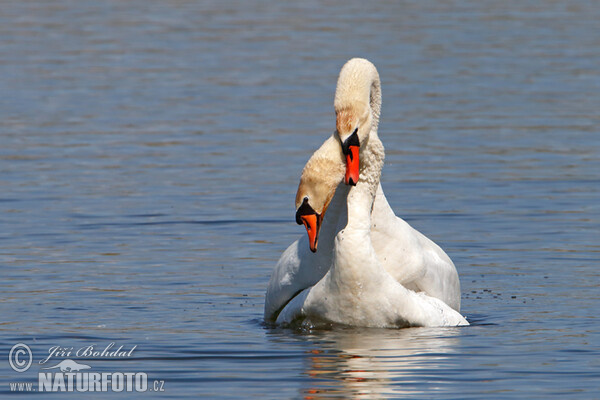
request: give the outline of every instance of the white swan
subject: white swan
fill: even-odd
[[[292,298],[278,315],[276,324],[299,322],[315,325],[322,323],[338,323],[356,326],[375,327],[436,326],[468,325],[467,321],[456,311],[439,299],[407,289],[390,274],[379,260],[371,243],[371,215],[373,203],[377,192],[384,156],[383,146],[376,136],[371,136],[365,147],[361,169],[361,178],[355,186],[345,190],[346,205],[340,212],[337,231],[334,241],[332,264],[324,277]],[[304,170],[298,192],[297,201],[300,205],[301,216],[311,216],[318,218],[326,208],[344,174],[344,163],[336,153],[321,154],[317,152]],[[310,224],[309,229],[316,228]]]
[[[460,311],[461,294],[459,277],[453,262],[441,248],[402,219],[395,216],[379,184],[373,208],[371,233],[373,246],[386,270],[397,280],[406,287],[417,292],[424,292],[443,301],[455,310]],[[355,184],[359,178],[359,169],[367,166],[359,160],[369,152],[368,143],[370,139],[379,140],[377,134],[381,105],[381,86],[378,72],[374,65],[366,59],[355,58],[350,60],[343,66],[338,79],[334,105],[336,113],[336,134],[342,145],[346,160],[345,183]],[[360,176],[365,175],[360,170]]]
[[[438,298],[456,310],[460,311],[460,286],[456,270],[451,260],[437,245],[394,215],[379,184],[373,206],[371,234],[374,249],[382,265],[404,288]],[[348,62],[341,71],[336,92],[335,105],[338,129],[313,156],[305,168],[311,174],[303,174],[303,181],[319,182],[319,175],[327,172],[327,168],[337,168],[340,174],[346,166],[345,181],[351,184],[359,180],[358,171],[351,171],[359,165],[359,148],[361,159],[367,149],[366,145],[370,136],[376,137],[381,101],[378,72],[370,62],[360,59],[353,59]],[[273,272],[266,294],[264,316],[266,321],[274,321],[285,304],[301,291],[318,282],[331,267],[333,252],[333,239],[336,233],[336,228],[348,189],[342,184],[335,193],[324,219],[322,219],[329,199],[323,201],[324,209],[316,209],[313,229],[309,231],[309,239],[305,236],[293,243],[282,255]],[[320,235],[319,252],[312,254],[308,249],[315,250]],[[340,150],[341,141],[347,162],[343,165],[344,156]],[[297,198],[297,206],[299,213],[303,203]],[[323,190],[315,186],[312,191],[317,193]],[[325,193],[330,193],[330,188],[326,188]],[[334,179],[329,185],[335,185]]]

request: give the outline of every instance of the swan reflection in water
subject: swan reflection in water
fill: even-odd
[[[461,328],[410,328],[401,330],[353,328],[314,332],[307,337],[317,346],[313,349],[307,351],[305,374],[310,378],[310,386],[301,388],[301,394],[304,399],[344,398],[377,399],[400,395],[414,395],[425,391],[430,394],[440,390],[438,381],[426,377],[440,372],[431,372],[441,367],[446,371],[459,370],[458,360],[452,356],[460,340],[458,336]]]

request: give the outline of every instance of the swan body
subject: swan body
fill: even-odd
[[[442,301],[422,292],[418,293],[403,286],[386,270],[376,254],[371,241],[371,219],[372,207],[379,184],[379,176],[383,162],[383,147],[377,138],[372,137],[369,142],[370,152],[366,153],[365,168],[361,176],[366,176],[347,191],[345,212],[340,213],[333,247],[333,256],[331,266],[322,279],[293,298],[283,309],[276,320],[277,324],[288,324],[298,321],[309,321],[313,324],[324,322],[370,327],[447,326],[468,325],[467,321],[456,311]],[[336,180],[332,175],[321,178]],[[300,188],[301,194],[306,192]]]
[[[366,60],[354,59],[348,62],[341,71],[335,98],[337,130],[310,159],[303,172],[296,203],[299,207],[299,196],[310,197],[314,204],[327,203],[319,212],[329,209],[323,220],[319,251],[315,254],[309,252],[308,239],[304,236],[295,242],[284,252],[275,268],[268,287],[265,303],[265,320],[280,323],[289,323],[299,318],[304,318],[362,326],[395,327],[411,325],[428,326],[468,325],[460,313],[460,285],[457,272],[451,260],[437,245],[394,214],[385,197],[379,181],[384,155],[383,146],[377,136],[381,95],[378,73],[374,66]],[[339,146],[354,128],[360,140],[360,180],[353,189],[341,183],[343,176],[344,160]],[[323,192],[336,193],[330,201],[316,198]],[[315,186],[315,181],[320,185],[319,190],[306,190]]]

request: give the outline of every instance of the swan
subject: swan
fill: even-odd
[[[334,323],[365,327],[392,328],[412,326],[448,326],[469,325],[465,318],[441,300],[421,292],[416,292],[405,287],[390,274],[379,260],[371,241],[371,220],[373,204],[377,194],[384,157],[384,148],[377,136],[370,136],[365,146],[360,173],[361,178],[351,186],[345,186],[340,192],[345,200],[339,213],[333,247],[333,254],[330,268],[317,283],[301,291],[284,306],[276,320],[276,324],[285,325],[299,322],[311,326]],[[345,160],[334,152],[324,154],[317,152],[309,161],[303,172],[296,198],[299,217],[307,227],[312,242],[318,222],[328,207],[336,189],[345,177]]]
[[[407,288],[438,298],[460,313],[461,293],[458,273],[450,257],[435,243],[395,214],[388,202],[379,183],[373,208],[372,219],[372,243],[376,253],[386,269],[397,280]],[[365,168],[366,164],[359,161],[369,153],[369,139],[380,140],[377,135],[381,106],[381,86],[378,71],[370,61],[360,58],[353,58],[342,67],[337,84],[334,105],[336,116],[336,135],[341,144],[346,161],[345,184],[354,185],[364,173],[358,168]]]
[[[340,73],[335,98],[336,124],[337,130],[313,155],[305,167],[301,181],[302,187],[312,189],[314,193],[326,193],[331,196],[331,187],[323,189],[305,183],[309,181],[320,182],[319,175],[328,173],[327,168],[336,168],[332,173],[341,173],[345,183],[352,185],[360,181],[358,167],[365,164],[359,162],[370,149],[366,146],[371,136],[377,140],[377,130],[381,105],[381,93],[379,77],[376,69],[369,61],[362,59],[352,59],[345,64]],[[380,184],[378,184],[371,216],[371,231],[372,245],[385,269],[404,287],[415,292],[422,292],[441,300],[457,311],[460,311],[460,285],[454,264],[441,248],[394,214],[386,199]],[[308,235],[297,240],[284,251],[272,273],[265,298],[264,319],[268,322],[274,322],[282,309],[297,294],[320,281],[332,265],[334,238],[339,220],[345,205],[348,188],[341,181],[332,198],[323,200],[323,209],[316,209],[314,217],[307,213],[303,219],[302,213],[308,206],[296,200],[298,223],[306,223]],[[318,242],[320,250],[314,255]],[[335,185],[335,180],[331,180],[330,185]]]

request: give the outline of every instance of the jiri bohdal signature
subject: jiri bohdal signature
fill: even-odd
[[[92,358],[127,358],[131,357],[134,350],[136,349],[137,345],[135,345],[129,350],[124,349],[123,345],[113,350],[116,343],[112,342],[103,348],[98,347],[94,344],[82,347],[76,350],[72,347],[53,346],[49,348],[47,357],[39,362],[39,364],[45,364],[53,358],[55,357],[62,358],[81,357]]]

